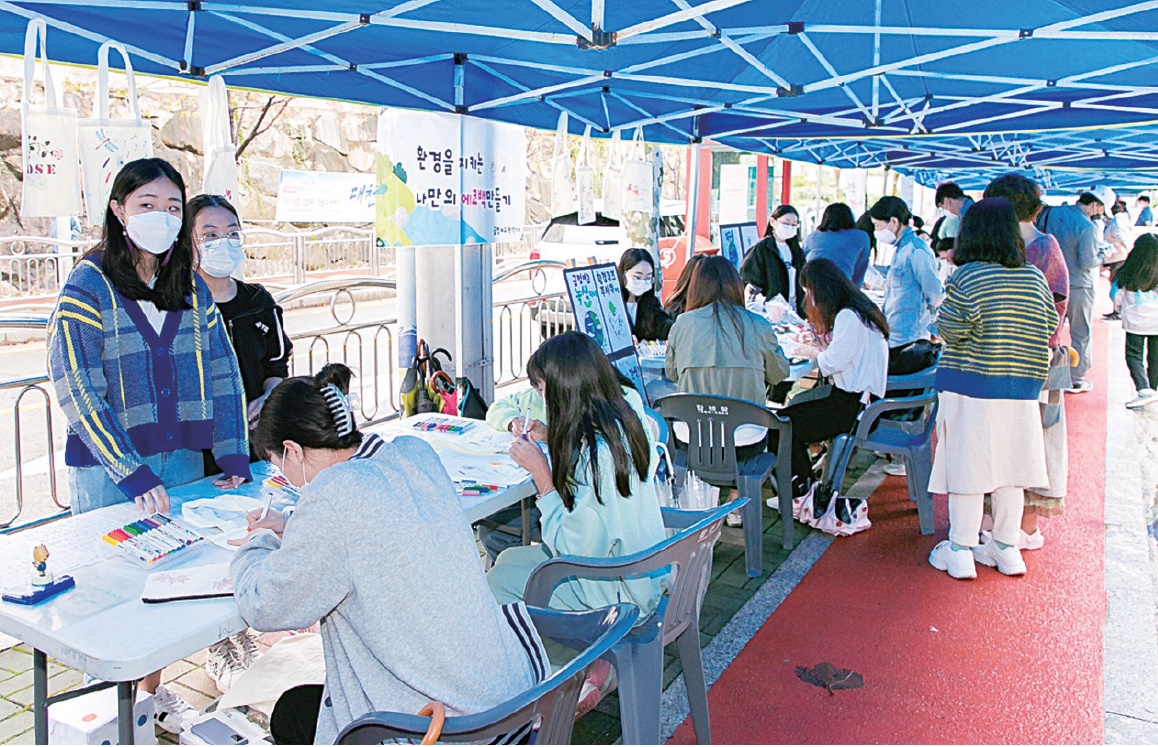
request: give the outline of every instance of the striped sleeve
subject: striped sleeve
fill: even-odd
[[[109,386],[104,374],[104,329],[100,304],[93,296],[71,283],[66,283],[49,323],[49,371],[60,406],[73,430],[118,486],[131,499],[161,485],[160,479],[142,460],[135,450],[126,430],[106,400]]]
[[[945,290],[945,297],[940,308],[937,324],[937,332],[949,345],[958,345],[967,339],[979,323],[979,312],[968,291],[968,279],[970,275],[963,267],[950,278]]]

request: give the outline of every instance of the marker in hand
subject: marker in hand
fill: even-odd
[[[529,422],[529,407],[523,411],[523,420],[521,430],[521,436],[520,436],[522,440],[528,440],[527,434],[527,430]]]
[[[258,517],[258,521],[261,521],[265,519],[271,506],[273,498],[273,491],[267,491],[266,499],[263,506],[260,516]]]

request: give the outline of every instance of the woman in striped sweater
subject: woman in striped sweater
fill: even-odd
[[[941,397],[936,431],[938,438],[929,490],[949,494],[950,538],[936,545],[929,557],[930,564],[957,579],[976,578],[975,562],[995,567],[1005,575],[1021,575],[1027,571],[1018,548],[1025,488],[1048,484],[1038,399],[1049,368],[1049,339],[1059,321],[1053,298],[1041,272],[1027,262],[1014,206],[1005,199],[991,198],[974,204],[963,219],[952,258],[959,268],[950,278],[937,323],[938,334],[946,341],[935,382]],[[991,543],[978,544],[986,493],[992,494],[994,524]]]

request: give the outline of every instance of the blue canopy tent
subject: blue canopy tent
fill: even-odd
[[[233,86],[386,105],[462,112],[539,128],[553,128],[560,110],[568,111],[576,133],[589,123],[597,133],[642,126],[649,141],[685,143],[704,138],[794,138],[965,134],[1036,129],[1110,126],[1158,121],[1158,87],[1153,84],[1158,51],[1158,2],[1120,0],[978,0],[967,6],[911,0],[704,0],[693,5],[689,0],[408,0],[375,5],[338,0],[192,0],[0,0],[0,53],[20,54],[27,20],[42,16],[50,26],[49,49],[53,60],[92,65],[98,44],[110,38],[127,45],[141,73],[199,78],[220,73]]]

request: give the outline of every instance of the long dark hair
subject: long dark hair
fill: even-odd
[[[862,291],[855,286],[844,272],[831,260],[822,258],[807,262],[801,273],[801,283],[808,291],[805,307],[808,318],[818,333],[825,334],[832,331],[836,316],[842,309],[850,309],[855,312],[865,326],[875,327],[887,339],[889,335],[889,328],[885,315]]]
[[[1158,289],[1158,237],[1152,234],[1142,234],[1136,241],[1124,263],[1115,276],[1115,280],[1120,290],[1133,291],[1150,291]]]
[[[192,291],[193,252],[190,227],[192,222],[183,217],[180,232],[166,264],[159,261],[156,281],[152,290],[140,277],[136,268],[137,249],[133,248],[126,238],[125,227],[111,209],[112,200],[123,205],[130,194],[148,183],[164,178],[178,187],[183,205],[186,198],[186,188],[180,173],[164,159],[148,158],[129,162],[122,167],[113,181],[105,216],[102,241],[85,256],[92,259],[99,254],[102,272],[108,277],[117,292],[129,299],[153,301],[160,310],[173,310],[190,308],[187,298]]]
[[[725,258],[718,256],[708,256],[700,262],[692,273],[687,300],[687,310],[690,311],[711,305],[713,317],[717,324],[722,324],[721,315],[727,316],[735,329],[741,351],[745,346],[744,326],[741,311],[743,307],[743,282],[734,266]]]
[[[1025,263],[1025,250],[1016,211],[1012,203],[1004,198],[986,198],[972,205],[961,220],[960,229],[954,245],[952,260],[959,267],[971,262],[986,262],[997,263],[1009,268],[1022,267]]]
[[[309,449],[345,449],[360,443],[363,437],[356,427],[346,436],[339,436],[335,416],[321,390],[328,384],[332,384],[344,394],[348,394],[350,381],[353,376],[351,369],[341,363],[328,363],[314,376],[299,376],[286,379],[277,385],[269,395],[263,407],[252,441],[255,453],[259,458],[268,459],[271,454],[281,455],[284,441],[289,440]]]
[[[655,272],[655,262],[650,252],[642,248],[629,248],[622,255],[617,266],[617,271],[619,278],[624,299],[626,300],[629,294],[626,288],[626,273],[635,266],[642,263],[646,263],[652,268],[653,276]],[[653,289],[649,293],[654,293],[654,286]]]
[[[694,254],[687,262],[681,272],[671,293],[668,297],[665,307],[665,311],[674,318],[686,311],[688,292],[695,267],[706,257],[711,255],[703,254]]]
[[[615,371],[607,357],[589,337],[576,331],[570,331],[546,340],[528,360],[526,369],[531,382],[543,382],[548,425],[547,442],[550,454],[553,483],[568,511],[574,508],[576,471],[584,449],[591,468],[591,478],[597,501],[604,503],[599,486],[598,438],[603,438],[614,462],[616,492],[621,496],[629,497],[632,470],[641,481],[646,479],[650,462],[650,447],[644,427],[638,416],[625,399]]]
[[[857,222],[850,207],[843,203],[832,203],[825,208],[822,218],[817,230],[824,232],[835,232],[857,228]]]

